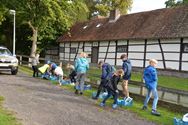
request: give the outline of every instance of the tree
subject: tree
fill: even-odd
[[[168,8],[182,5],[187,4],[188,4],[188,0],[180,0],[176,2],[176,0],[169,0],[165,2],[166,6],[166,8]]]
[[[61,34],[69,29],[69,28],[75,21],[80,19],[80,18],[85,16],[86,17],[88,11],[86,6],[82,1],[74,0],[76,1],[64,0],[7,0],[0,0],[0,4],[1,3],[5,6],[7,11],[10,9],[12,9],[16,10],[17,23],[26,24],[31,28],[32,32],[32,36],[30,37],[32,41],[32,46],[30,56],[34,55],[37,49],[37,43],[38,41],[42,41],[44,39],[56,39],[57,35],[57,34]],[[81,14],[77,14],[81,12],[83,13]]]
[[[110,10],[119,9],[122,14],[126,14],[129,9],[131,9],[131,6],[133,1],[131,0],[85,0],[89,2],[86,2],[87,5],[90,10],[90,16],[91,18],[92,14],[99,14],[103,16],[107,16]]]

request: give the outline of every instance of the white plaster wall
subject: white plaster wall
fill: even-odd
[[[174,69],[178,70],[179,68],[179,63],[177,62],[172,62],[166,61],[166,68],[169,69]]]
[[[60,43],[60,45],[59,43],[60,47],[64,47],[64,43]]]
[[[71,47],[75,47],[73,48],[77,47],[76,48],[78,47],[78,43],[74,42],[72,44],[71,42]]]
[[[144,57],[144,53],[130,53],[128,54],[129,58],[138,59],[143,59]]]
[[[182,57],[182,61],[188,61],[188,53],[183,53]]]
[[[150,52],[154,51],[161,52],[159,45],[147,45],[146,51],[150,51]]]
[[[110,41],[110,46],[115,46],[116,45],[115,41]]]
[[[129,40],[129,45],[139,44],[143,44],[144,46],[145,42],[144,40]]]
[[[109,52],[115,52],[116,47],[114,45],[113,47],[109,47]]]
[[[144,53],[144,44],[143,46],[141,45],[139,46],[129,46],[128,51],[143,51]]]
[[[122,60],[121,59],[117,59],[117,65],[120,66],[122,65]]]
[[[83,49],[87,52],[91,52],[91,47],[86,47]]]
[[[108,53],[107,56],[107,58],[115,58],[115,53]]]
[[[131,62],[132,66],[141,67],[143,67],[143,61],[137,60],[131,60]]]
[[[184,38],[183,44],[184,43],[188,43],[188,38]]]
[[[162,60],[162,54],[160,53],[146,53],[146,59],[153,59]]]
[[[179,55],[181,54],[177,53],[164,53],[165,59],[166,60],[179,60]]]
[[[106,59],[106,63],[107,62],[112,65],[114,65],[115,61],[116,60],[110,59]]]
[[[178,39],[161,39],[161,43],[180,43],[180,39],[176,38]]]
[[[108,45],[108,41],[102,41],[98,44],[101,46],[107,46]]]
[[[118,40],[117,46],[118,45],[127,45],[127,40]]]
[[[92,46],[92,42],[85,42],[85,46]]]
[[[107,51],[107,47],[99,47],[99,52],[106,52]]]
[[[162,44],[163,51],[168,51],[179,52],[180,50],[180,44]]]
[[[65,43],[65,47],[69,47],[69,43],[67,43],[69,42]]]
[[[186,62],[187,63],[182,63],[182,70],[187,71],[188,71],[188,63]]]
[[[69,58],[69,53],[65,53],[65,58]]]

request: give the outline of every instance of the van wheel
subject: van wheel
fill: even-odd
[[[16,75],[18,71],[19,70],[12,70],[11,73],[12,75]]]

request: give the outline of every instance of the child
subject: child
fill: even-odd
[[[122,59],[123,63],[122,68],[124,72],[123,81],[122,86],[123,90],[123,94],[125,95],[124,101],[125,100],[133,99],[129,97],[128,84],[128,82],[131,78],[131,73],[132,67],[131,63],[126,54],[122,54],[120,58]]]
[[[150,62],[149,63],[150,65],[145,68],[144,72],[144,76],[143,76],[147,90],[148,92],[145,99],[143,108],[141,109],[145,110],[147,109],[147,105],[150,99],[152,93],[154,97],[152,108],[152,110],[151,114],[153,115],[160,116],[160,113],[158,112],[157,111],[158,94],[157,89],[157,83],[158,79],[157,75],[157,71],[155,67],[156,67],[158,62],[156,61],[158,60],[152,59],[148,61]]]
[[[41,74],[42,75],[50,75],[49,71],[50,67],[50,61],[47,61],[47,64],[44,64],[42,67],[38,68],[38,70]]]
[[[117,86],[119,82],[121,77],[124,75],[124,71],[121,69],[120,69],[116,71],[113,75],[111,79],[108,83],[109,84],[106,84],[105,88],[107,89],[108,93],[108,94],[100,104],[101,107],[104,107],[105,105],[106,100],[112,95],[114,99],[114,102],[112,106],[113,109],[117,108],[118,104],[117,106],[117,100],[119,92],[118,91]]]
[[[99,61],[98,66],[101,70],[102,69],[101,81],[99,86],[98,89],[97,93],[95,97],[92,98],[94,99],[98,99],[98,98],[100,94],[100,93],[104,87],[103,87],[108,81],[109,80],[110,80],[115,70],[115,68],[109,64],[104,62],[105,61],[100,60],[102,61]]]
[[[59,84],[62,85],[61,80],[63,80],[63,71],[61,67],[59,66],[57,66],[54,71],[55,76],[57,76],[59,81]]]
[[[83,94],[84,86],[85,79],[87,70],[89,69],[89,65],[88,61],[86,57],[87,57],[87,54],[83,52],[81,52],[80,55],[80,57],[76,59],[75,64],[75,70],[77,74],[77,78],[76,89],[75,94],[78,94],[79,90],[78,89],[80,85],[80,95],[81,95]]]
[[[32,56],[32,63],[31,61],[32,65],[33,73],[33,77],[37,77],[36,76],[38,77],[38,67],[37,66],[39,62],[39,54],[37,52],[33,58]]]
[[[76,73],[74,66],[70,64],[67,64],[67,67],[65,68],[70,69],[70,73],[69,76],[71,83],[74,83],[75,85],[76,81],[76,78],[75,78],[77,74]]]

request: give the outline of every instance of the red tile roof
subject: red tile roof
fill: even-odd
[[[70,35],[66,34],[59,37],[57,41],[60,42],[86,41],[94,41],[113,40],[134,39],[145,39],[166,38],[171,38],[188,37],[188,5],[184,5],[186,6],[175,7],[177,8],[160,9],[146,12],[137,13],[133,14],[123,15],[114,23],[109,23],[108,18],[99,19],[95,19],[84,22],[76,23],[70,30]],[[101,24],[101,26],[97,27],[95,27],[99,24]]]

